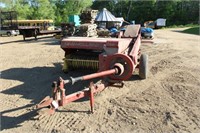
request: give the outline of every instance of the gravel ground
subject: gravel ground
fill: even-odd
[[[66,79],[71,76],[80,76],[89,72],[75,71],[65,74],[61,71],[63,63],[64,52],[60,47],[58,41],[50,36],[41,36],[37,41],[30,39],[26,41],[22,41],[22,36],[10,37],[0,37],[1,47],[0,65],[1,75],[0,83],[1,125],[2,133],[43,132],[122,132],[174,132],[185,132],[200,133],[200,40],[200,36],[182,33],[180,32],[186,28],[179,29],[173,29],[155,30],[155,36],[153,45],[145,44],[141,46],[142,52],[149,55],[149,77],[145,80],[139,80],[137,76],[137,70],[130,80],[126,81],[124,88],[109,87],[95,97],[95,114],[89,114],[89,100],[83,100],[71,103],[61,108],[52,116],[37,115],[36,111],[32,110],[33,106],[39,102],[43,98],[51,93],[51,83],[60,76]],[[83,82],[67,88],[67,93],[75,92],[88,86],[88,82]]]

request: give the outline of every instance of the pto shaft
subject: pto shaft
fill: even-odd
[[[70,77],[70,80],[64,80],[64,82],[65,84],[70,83],[74,84],[75,83],[79,81],[87,80],[96,78],[105,76],[113,74],[117,74],[118,72],[117,68],[113,68],[113,69],[100,72],[96,73],[83,76],[77,77],[76,78]]]

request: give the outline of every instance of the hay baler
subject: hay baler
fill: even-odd
[[[91,69],[101,71],[107,70],[113,66],[116,62],[118,62],[122,63],[125,68],[127,72],[119,79],[124,80],[125,80],[129,78],[132,74],[134,70],[138,65],[139,61],[140,48],[141,42],[140,25],[129,25],[126,30],[125,32],[120,35],[119,34],[119,38],[97,38],[75,37],[70,37],[62,40],[61,43],[61,47],[65,52],[63,71],[66,72],[70,71],[72,69]],[[141,78],[146,78],[146,74],[147,74],[145,69],[144,67],[140,69],[139,74]],[[146,61],[147,56],[142,54],[142,59],[143,57]],[[114,79],[118,79],[117,76],[113,76]]]
[[[56,82],[53,83],[53,89],[52,98],[48,97],[44,98],[37,106],[37,108],[50,107],[48,113],[50,114],[54,113],[57,108],[75,100],[85,97],[89,96],[90,98],[91,111],[93,112],[94,98],[94,94],[101,91],[107,87],[116,83],[122,83],[121,86],[123,86],[122,81],[127,80],[131,77],[135,69],[139,67],[139,76],[143,79],[147,78],[147,74],[148,56],[144,54],[140,55],[141,36],[140,29],[140,25],[129,25],[124,33],[120,32],[117,38],[97,38],[75,37],[71,37],[61,40],[61,47],[65,52],[63,71],[66,72],[70,71],[72,69],[93,69],[98,71],[95,73],[79,77],[64,80],[61,78]],[[104,78],[100,84],[93,84],[91,81],[89,88],[83,89],[83,90],[66,96],[65,93],[64,85],[69,83],[74,84],[75,82],[97,78],[98,77]]]

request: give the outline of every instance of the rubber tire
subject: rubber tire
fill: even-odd
[[[139,69],[139,77],[142,79],[146,79],[148,74],[148,55],[144,54],[142,54],[140,58]]]
[[[10,38],[11,34],[10,32],[9,32],[7,32],[7,36],[9,36]]]
[[[37,40],[38,31],[36,30],[35,29],[34,34],[35,40]]]

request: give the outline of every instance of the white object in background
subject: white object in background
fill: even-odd
[[[158,18],[156,21],[156,26],[160,27],[161,26],[166,26],[166,19],[162,18]]]

